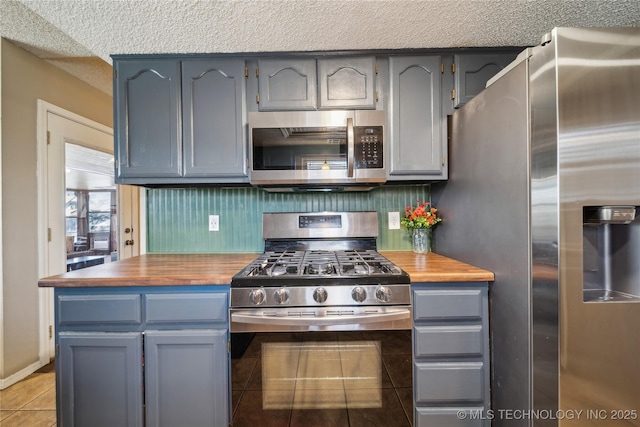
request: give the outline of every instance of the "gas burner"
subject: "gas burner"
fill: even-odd
[[[287,273],[287,267],[284,265],[280,264],[276,264],[271,267],[267,273],[270,276],[279,276]]]
[[[336,270],[333,264],[327,261],[328,262],[312,262],[307,265],[304,270],[304,274],[315,275],[328,275],[335,274]]]

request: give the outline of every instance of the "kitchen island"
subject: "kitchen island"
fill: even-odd
[[[150,254],[70,272],[40,280],[38,286],[55,288],[57,425],[64,427],[78,425],[106,426],[121,425],[228,425],[231,419],[229,352],[229,294],[231,278],[260,254]],[[418,396],[416,403],[416,425],[428,425],[452,418],[447,407],[430,403],[429,394],[435,390],[428,385],[434,375],[453,373],[452,380],[464,382],[464,388],[455,388],[447,398],[449,402],[468,398],[470,390],[476,403],[469,409],[488,408],[488,335],[486,311],[488,282],[493,280],[493,273],[432,253],[382,252],[383,255],[409,273],[414,287],[415,349],[421,351],[414,358],[414,395]],[[444,352],[424,352],[425,341],[448,346]],[[452,351],[457,353],[445,372],[432,369],[439,362],[450,357]],[[469,346],[456,344],[456,336],[472,343],[471,356],[466,355]],[[453,329],[445,327],[448,321],[454,321]],[[419,398],[424,392],[427,400]]]

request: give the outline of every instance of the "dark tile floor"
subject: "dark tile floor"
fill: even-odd
[[[395,427],[412,426],[413,417],[412,390],[411,339],[410,331],[334,332],[272,333],[259,333],[255,335],[243,355],[232,359],[232,406],[234,427],[254,427],[258,425],[262,427],[344,427]],[[263,379],[262,364],[262,343],[295,343],[332,341],[364,341],[380,342],[380,359],[381,407],[353,408],[349,407],[321,409],[264,409],[262,383]]]

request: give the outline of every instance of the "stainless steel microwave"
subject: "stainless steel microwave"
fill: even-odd
[[[321,190],[332,189],[355,190],[369,189],[386,181],[386,175],[384,154],[385,112],[378,110],[349,111],[249,112],[249,123],[251,184],[273,190]]]

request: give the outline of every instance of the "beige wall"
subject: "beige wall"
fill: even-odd
[[[37,178],[36,174],[37,158],[37,98],[111,127],[112,127],[112,98],[72,76],[52,66],[2,38],[0,48],[0,102],[1,121],[0,125],[2,204],[1,220],[2,228],[2,288],[3,292],[0,324],[3,328],[3,343],[0,379],[5,378],[39,361],[39,320],[38,305]]]

